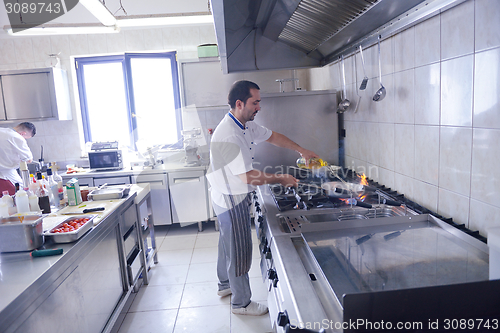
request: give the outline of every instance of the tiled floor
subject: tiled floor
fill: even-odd
[[[150,333],[159,332],[163,333],[172,332],[201,332],[208,333],[217,332],[260,333],[272,331],[269,316],[245,316],[231,314],[230,297],[220,298],[217,294],[217,282],[216,269],[218,234],[214,229],[214,222],[204,223],[204,231],[198,232],[197,224],[182,227],[178,224],[171,226],[162,226],[155,228],[157,243],[159,264],[151,268],[151,279],[149,285],[141,287],[138,293],[131,296],[132,300],[122,323],[116,325],[114,331],[120,333],[133,332]],[[259,254],[255,232],[253,232],[254,244],[252,267],[249,274],[251,283],[252,295],[252,300],[266,303],[267,296],[264,283],[260,274],[259,261]]]

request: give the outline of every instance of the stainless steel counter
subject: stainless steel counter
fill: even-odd
[[[159,174],[168,172],[187,171],[203,171],[207,169],[207,165],[193,166],[189,166],[185,164],[181,163],[167,163],[163,164],[159,164],[154,168],[146,167],[143,169],[137,169],[125,168],[121,170],[107,171],[91,171],[89,168],[88,171],[67,174],[63,173],[59,174],[65,179],[73,177],[71,176],[80,177],[92,177],[97,178],[127,176],[135,176],[151,174]]]
[[[500,280],[488,281],[488,247],[482,242],[431,215],[384,216],[370,219],[328,220],[327,210],[314,210],[284,213],[278,211],[267,186],[260,186],[254,198],[260,202],[259,209],[255,208],[256,226],[261,252],[261,269],[264,279],[268,284],[268,303],[272,325],[276,332],[284,332],[287,323],[293,327],[313,328],[316,332],[348,332],[354,329],[345,323],[355,322],[361,318],[379,323],[383,321],[392,323],[408,321],[421,322],[426,326],[429,320],[439,320],[442,330],[445,318],[456,319],[480,318],[494,320],[499,325],[500,306],[497,295],[500,290]],[[285,230],[281,217],[303,215],[305,221],[295,230]],[[358,326],[354,330],[365,331],[370,329]]]
[[[54,243],[50,240],[46,240],[43,248],[48,249],[63,248],[63,254],[54,256],[32,258],[29,252],[15,253],[1,253],[0,258],[0,313],[0,332],[13,332],[30,327],[34,313],[38,313],[40,308],[46,306],[45,313],[47,321],[60,321],[60,327],[74,327],[82,324],[81,328],[68,331],[96,331],[91,323],[81,323],[82,318],[73,318],[75,322],[71,323],[72,317],[64,318],[64,313],[57,314],[54,305],[61,306],[68,304],[68,311],[75,310],[72,306],[75,297],[83,299],[78,303],[85,310],[85,301],[80,291],[73,295],[68,294],[68,299],[58,298],[57,290],[67,290],[71,292],[110,280],[111,284],[99,286],[101,294],[114,291],[108,302],[109,307],[114,308],[127,292],[128,286],[121,279],[122,265],[116,256],[118,250],[117,245],[117,240],[120,235],[118,226],[121,219],[121,215],[133,205],[138,193],[142,197],[149,187],[134,186],[128,197],[120,200],[121,204],[112,211],[106,213],[94,227],[77,241],[73,243],[59,244]],[[107,267],[107,263],[101,261],[108,257],[114,262],[113,267]],[[95,317],[94,322],[98,323],[105,322],[109,319]],[[97,316],[107,316],[102,313],[93,313]],[[67,288],[59,287],[67,284]]]

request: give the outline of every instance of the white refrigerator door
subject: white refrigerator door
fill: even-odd
[[[172,212],[172,219],[173,223],[185,223],[198,222],[208,220],[208,198],[206,186],[207,186],[204,171],[188,171],[186,172],[173,172],[168,174],[169,180],[170,197]]]

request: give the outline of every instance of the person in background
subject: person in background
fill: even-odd
[[[256,145],[265,141],[280,147],[295,150],[307,160],[314,157],[320,157],[315,153],[300,146],[284,135],[270,130],[252,122],[260,109],[260,89],[258,85],[249,81],[242,80],[234,83],[231,88],[228,97],[228,103],[231,109],[219,124],[214,132],[210,147],[210,166],[207,174],[207,178],[211,186],[211,195],[214,209],[218,219],[220,233],[219,238],[217,272],[219,281],[218,288],[218,295],[222,297],[232,295],[232,312],[236,314],[249,315],[262,315],[268,312],[267,306],[251,301],[251,292],[248,273],[251,265],[252,251],[250,205],[251,201],[250,192],[254,190],[256,186],[271,183],[279,183],[286,187],[297,186],[297,179],[287,174],[275,174],[263,172],[254,168],[254,158]]]
[[[29,122],[23,122],[12,128],[0,128],[0,198],[3,191],[8,190],[10,195],[15,195],[15,183],[22,184],[22,180],[17,171],[18,168],[21,161],[31,162],[33,158],[32,153],[27,144],[26,139],[33,137],[36,133],[36,129],[35,125]]]

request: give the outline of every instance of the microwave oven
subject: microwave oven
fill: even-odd
[[[123,169],[122,151],[117,149],[104,149],[106,150],[95,151],[91,151],[88,153],[90,169],[96,171],[119,170]]]

